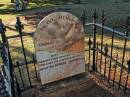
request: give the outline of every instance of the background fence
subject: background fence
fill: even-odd
[[[129,77],[130,69],[130,59],[129,61],[130,55],[130,38],[128,34],[130,28],[129,17],[126,24],[124,28],[124,33],[118,31],[117,32],[113,24],[113,28],[106,27],[105,24],[106,19],[105,16],[104,11],[103,11],[101,20],[101,24],[97,23],[98,16],[96,10],[94,11],[93,18],[93,23],[87,23],[87,17],[84,9],[83,11],[80,18],[86,30],[85,37],[86,51],[85,55],[86,59],[86,66],[88,66],[89,70],[90,71],[97,72],[101,74],[108,82],[113,83],[111,84],[119,89],[117,90],[123,90],[124,94],[125,93],[130,90],[130,79],[129,81],[130,75]],[[13,97],[16,97],[16,92],[18,92],[19,97],[21,92],[31,88],[33,87],[39,82],[37,68],[37,63],[35,58],[35,54],[34,52],[29,55],[30,56],[31,56],[29,60],[27,57],[27,53],[24,42],[25,37],[33,37],[33,33],[23,33],[24,26],[21,22],[19,18],[20,17],[17,17],[17,21],[15,26],[17,31],[19,32],[19,35],[12,36],[6,37],[5,32],[5,27],[2,22],[1,30],[1,35],[3,43],[7,46],[9,54],[8,53],[10,65],[10,72],[12,80],[12,91]],[[20,40],[19,41],[21,45],[21,50],[19,51],[17,52],[21,52],[24,60],[21,61],[13,60],[13,53],[12,53],[10,44],[11,39],[14,39],[16,41]],[[15,88],[15,85],[17,85],[17,88]],[[33,45],[33,40],[32,43]]]
[[[94,30],[93,31],[92,36],[91,34],[88,41],[89,49],[89,56],[88,54],[89,59],[88,64],[91,65],[92,63],[92,70],[100,73],[103,77],[107,79],[107,81],[112,83],[112,85],[118,87],[118,91],[119,89],[123,89],[124,93],[126,93],[126,89],[130,89],[129,75],[130,71],[130,59],[129,61],[130,53],[130,48],[129,50],[130,42],[130,38],[128,34],[129,30],[130,30],[129,25],[130,27],[129,18],[128,16],[127,22],[124,28],[124,33],[117,31],[116,30],[113,24],[113,28],[106,27],[104,24],[106,19],[103,10],[102,17],[102,23],[100,24],[97,23],[97,19],[98,17],[96,11],[96,9],[93,15],[93,23],[83,24],[88,26],[92,25],[94,27],[90,28]]]

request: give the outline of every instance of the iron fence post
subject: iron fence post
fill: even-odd
[[[33,56],[32,60],[33,58],[33,62],[35,71],[35,74],[38,81],[38,76],[37,72],[36,61],[35,55],[33,53],[32,57]]]
[[[130,58],[127,62],[128,67],[126,80],[124,90],[124,94],[126,94],[127,86],[129,77],[130,71]],[[128,16],[126,23],[127,31],[126,36],[128,36],[128,32],[130,31],[130,16]],[[127,40],[126,39],[126,41],[127,41]]]
[[[128,65],[128,72],[130,75],[130,61],[129,59],[127,63]]]
[[[127,62],[128,68],[126,80],[124,88],[124,94],[126,94],[127,86],[129,77],[130,71],[130,58]]]
[[[90,72],[90,67],[91,55],[91,50],[92,42],[90,37],[89,36],[89,40],[87,44],[89,45],[89,54],[88,58],[89,57],[88,65],[88,69]]]
[[[99,46],[99,43],[97,41],[96,48],[97,49],[96,56],[96,70],[95,70],[97,73],[98,69],[98,55],[99,51],[98,53]]]
[[[119,90],[121,85],[122,79],[123,68],[125,59],[126,48],[127,46],[127,40],[129,39],[125,38],[124,47],[123,48],[123,52],[122,61],[120,74],[119,83],[118,90]],[[130,25],[128,22],[128,18],[127,20],[127,21],[126,25],[127,23],[126,27],[126,31],[125,36],[128,37],[128,33],[130,29],[129,27]]]
[[[104,28],[103,28],[106,20],[104,12],[104,11],[103,9],[102,16],[102,20],[101,18],[102,22],[102,27],[101,40],[101,51],[100,64],[100,72],[101,74],[101,70],[102,58],[102,54],[103,46],[104,34]]]
[[[113,87],[114,87],[116,75],[117,67],[118,57],[118,53],[116,56],[116,62],[114,66],[114,74],[113,83]]]
[[[115,29],[113,25],[112,39],[111,42],[111,51],[110,52],[111,54],[110,55],[112,60],[113,55],[113,51],[114,41],[115,33],[114,29]],[[108,77],[108,83],[110,81],[111,71],[112,61],[110,60],[109,70]]]
[[[13,64],[12,59],[10,53],[8,42],[5,32],[6,30],[6,28],[2,22],[1,18],[0,21],[0,32],[2,40],[4,44],[5,45],[6,45],[8,52],[9,63],[9,67],[11,79],[11,89],[12,97],[16,97],[15,92],[14,81],[13,68]]]
[[[23,38],[22,31],[24,28],[24,26],[21,22],[19,17],[16,18],[17,22],[16,20],[16,26],[15,24],[16,29],[19,33],[19,34],[21,41],[23,54],[26,67],[28,78],[30,86],[32,86],[31,80],[29,72],[27,60],[25,52],[25,46],[24,48]]]
[[[18,68],[19,73],[22,85],[22,88],[25,89],[25,87],[23,79],[21,70],[19,64],[18,60],[16,63],[16,64]]]
[[[104,70],[104,78],[106,74],[106,64],[108,52],[109,52],[108,45],[106,44],[104,48],[105,56],[105,61],[104,65],[105,63]]]
[[[96,61],[95,57],[96,59],[96,36],[97,30],[96,21],[98,17],[96,10],[96,8],[93,15],[93,24],[94,22],[93,29],[93,71],[97,70],[96,69],[96,62],[94,61]]]

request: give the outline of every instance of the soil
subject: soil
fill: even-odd
[[[129,94],[124,96],[122,92],[118,91],[116,90],[118,89],[113,88],[111,84],[109,83],[103,78],[97,74],[95,73],[90,73],[92,74],[78,75],[79,76],[69,78],[56,82],[43,86],[39,85],[34,89],[30,90],[30,93],[32,93],[32,96],[29,97],[129,97]],[[28,97],[29,92],[26,91],[26,92],[23,97]]]

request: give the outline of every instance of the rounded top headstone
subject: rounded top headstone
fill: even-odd
[[[38,65],[38,69],[40,76],[42,84],[51,83],[49,82],[57,81],[61,79],[69,77],[75,75],[85,72],[85,60],[84,53],[85,49],[84,42],[84,29],[82,24],[77,17],[69,13],[65,12],[55,12],[45,17],[38,25],[36,31],[34,35],[35,46],[36,52],[36,56]]]
[[[54,13],[53,13],[49,15],[42,19],[40,23],[39,23],[35,32],[34,37],[36,45],[36,50],[41,50],[43,46],[43,45],[47,45],[44,43],[48,43],[57,42],[60,44],[56,45],[56,49],[59,51],[60,50],[64,50],[71,45],[72,45],[77,41],[84,38],[84,30],[82,24],[77,17],[67,12],[56,12]]]

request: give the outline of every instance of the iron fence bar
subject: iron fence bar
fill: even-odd
[[[32,64],[33,64],[33,63],[32,59],[31,61],[29,61],[28,60],[27,65]],[[23,66],[27,64],[24,63],[19,63],[19,66]],[[17,68],[18,66],[17,65],[13,65],[13,68]]]
[[[29,83],[31,87],[32,85],[31,80],[29,72],[29,69],[27,64],[27,60],[25,52],[25,47],[24,46],[22,33],[23,25],[22,25],[20,20],[18,16],[17,18],[16,27],[15,25],[16,29],[17,30],[18,30],[21,41],[23,53],[24,58],[27,72]]]
[[[89,46],[89,58],[88,67],[88,71],[90,69],[90,65],[91,57],[91,48],[92,42],[90,36],[89,38],[88,44]]]
[[[85,25],[87,17],[86,16],[85,9],[83,9],[81,15],[80,19],[81,19],[84,29],[85,29]]]
[[[14,72],[14,76],[16,80],[17,89],[18,95],[18,97],[21,97],[21,89],[19,85],[18,80]]]
[[[124,89],[124,94],[126,94],[127,86],[129,77],[129,73],[128,71],[125,84]]]
[[[98,51],[96,53],[96,70],[97,72],[98,64]],[[97,48],[98,49],[98,41],[96,46]]]
[[[104,10],[102,13],[102,31],[101,35],[102,33],[101,38],[101,50],[100,63],[100,71],[101,73],[101,69],[102,59],[102,55],[103,43],[104,33],[104,29],[103,29],[105,21],[105,19]]]
[[[112,38],[111,45],[111,54],[110,55],[112,59],[113,56],[113,50],[114,38],[115,34],[114,30],[114,26],[113,28]],[[112,61],[110,60],[109,70],[108,77],[108,82],[109,82],[111,74],[111,67]]]
[[[105,56],[105,61],[104,66],[105,64],[104,69],[104,78],[106,74],[106,64],[107,66],[106,62],[108,51],[108,45],[106,44],[104,48]],[[101,55],[103,52],[102,50],[102,52]]]
[[[97,26],[95,25],[93,25],[93,48],[97,48],[96,47],[96,40]],[[95,60],[96,56],[96,52],[95,49],[93,49],[93,68],[92,68],[94,72],[96,69],[96,65],[95,67],[96,63],[95,65],[96,58]],[[93,21],[96,25],[97,16],[98,18],[97,13],[95,8],[93,16]]]
[[[35,74],[38,81],[37,69],[36,66],[35,55],[33,55],[33,62],[35,70]]]
[[[126,80],[124,88],[124,94],[126,94],[127,86],[129,78],[130,70],[130,58],[127,62],[128,68]]]
[[[121,80],[122,76],[124,63],[125,59],[124,61],[125,55],[126,50],[127,38],[125,38],[124,49],[123,50],[123,54],[122,61],[120,74],[119,83],[118,89],[120,89],[121,82],[122,78]],[[128,30],[126,33],[126,36],[128,36]]]
[[[91,55],[90,57],[91,53],[91,49],[90,51],[91,47],[89,44],[89,63],[88,70],[90,69],[90,65]]]
[[[117,68],[118,56],[118,55],[117,53],[116,60],[115,66],[114,69],[115,67],[114,71],[114,75],[113,82],[113,86],[114,86],[116,74]]]
[[[18,60],[16,63],[18,68],[19,73],[22,84],[22,85],[24,89],[25,87],[22,75],[21,71]]]
[[[25,51],[25,50],[23,42],[23,38],[22,35],[20,35],[21,37],[20,36],[22,47],[24,58],[27,71],[29,82],[31,87],[31,80],[28,67],[27,63],[28,65],[26,56]]]
[[[34,32],[29,32],[31,33],[23,33],[22,36],[33,36],[34,34]],[[8,36],[7,39],[17,38],[21,36],[19,35],[16,35],[12,36]]]
[[[107,57],[105,55],[104,58],[105,56],[105,61],[104,66],[105,64],[104,69],[104,78],[106,75],[106,61]]]

